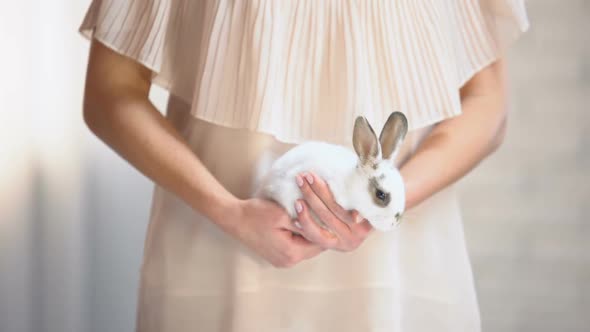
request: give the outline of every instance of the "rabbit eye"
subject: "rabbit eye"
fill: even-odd
[[[390,193],[382,190],[379,185],[376,178],[371,178],[369,184],[369,194],[373,193],[373,200],[375,204],[383,208],[387,207],[389,205],[391,198]]]

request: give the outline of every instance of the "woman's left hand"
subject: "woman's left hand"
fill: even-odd
[[[367,220],[361,217],[356,210],[348,211],[335,202],[333,196],[329,187],[325,181],[314,174],[307,172],[298,175],[296,179],[298,185],[303,195],[303,199],[297,200],[295,207],[298,214],[298,219],[293,221],[296,227],[300,229],[300,234],[311,242],[315,243],[323,248],[346,252],[355,250],[361,245],[373,229]],[[330,230],[325,229],[316,223],[312,217],[312,213],[324,223]]]

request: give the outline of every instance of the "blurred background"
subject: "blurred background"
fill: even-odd
[[[138,275],[153,185],[91,134],[82,121],[81,107],[84,76],[89,43],[76,32],[90,1],[9,1],[0,0],[0,62],[2,66],[0,84],[0,332],[133,331]],[[506,332],[521,331],[590,332],[590,81],[590,0],[530,0],[527,5],[531,28],[509,51],[511,103],[507,137],[500,149],[459,182],[466,236],[476,280],[484,331]],[[167,99],[166,92],[154,86],[151,98],[162,111]]]

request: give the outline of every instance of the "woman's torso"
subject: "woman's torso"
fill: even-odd
[[[273,331],[270,326],[280,326],[297,316],[308,319],[310,324],[324,324],[317,317],[342,315],[347,306],[370,313],[350,320],[340,316],[342,332],[370,326],[396,327],[402,310],[427,312],[445,310],[445,318],[435,319],[428,326],[450,324],[467,310],[470,324],[477,325],[477,311],[470,271],[465,249],[460,217],[454,187],[449,186],[407,212],[407,220],[396,230],[384,233],[375,232],[354,252],[346,253],[327,251],[290,269],[278,269],[271,266],[176,197],[156,186],[142,267],[142,291],[145,295],[173,301],[201,301],[208,297],[213,304],[247,313],[229,317],[239,326],[253,325],[251,331]],[[257,181],[277,157],[293,146],[282,142],[271,136],[244,129],[227,128],[195,118],[189,112],[190,106],[181,99],[171,96],[167,116],[186,139],[191,148],[209,170],[227,189],[240,198],[250,198],[257,185]],[[430,130],[431,126],[409,132],[396,161],[400,165],[412,154]],[[417,318],[412,318],[403,326],[417,326],[423,323]],[[315,304],[324,311],[315,313],[304,307]],[[199,322],[219,326],[207,318],[197,315]],[[267,318],[256,310],[284,317]],[[143,311],[153,310],[153,304],[146,303]],[[391,315],[381,311],[391,309]],[[223,315],[221,311],[216,311],[214,315]],[[267,326],[261,322],[268,318]]]

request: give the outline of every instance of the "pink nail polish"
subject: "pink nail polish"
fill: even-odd
[[[303,180],[301,176],[299,175],[297,175],[296,178],[296,182],[299,187],[302,187],[303,185]]]
[[[306,174],[305,177],[307,181],[309,184],[313,184],[314,181],[312,175],[310,174]]]
[[[302,212],[303,207],[301,203],[298,200],[295,204],[295,208],[298,213]]]

